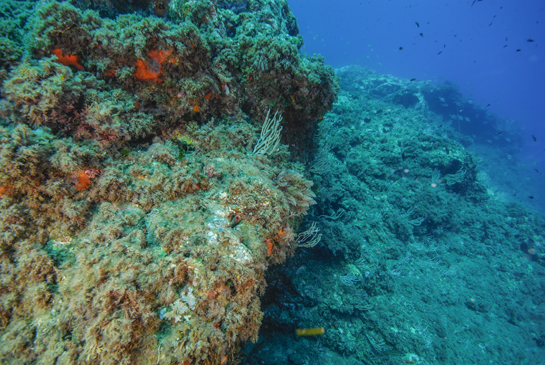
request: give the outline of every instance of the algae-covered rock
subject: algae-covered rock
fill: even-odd
[[[208,121],[212,117],[227,115],[263,120],[268,109],[282,110],[284,121],[283,141],[303,158],[308,154],[317,120],[330,108],[336,97],[338,82],[331,69],[318,57],[307,57],[299,52],[303,42],[290,9],[285,1],[249,1],[244,4],[203,0],[169,2],[168,16],[162,17],[140,13],[121,14],[114,19],[103,18],[93,10],[82,10],[66,2],[52,2],[36,4],[32,30],[25,50],[34,57],[18,65],[8,77],[9,97],[13,104],[13,113],[26,122],[39,124],[47,117],[54,117],[47,108],[64,107],[65,118],[56,118],[65,124],[65,134],[82,134],[86,138],[114,141],[152,137],[159,128],[171,128],[182,120]],[[137,126],[121,127],[136,118],[145,127],[135,130]],[[105,124],[112,125],[113,131],[98,132]],[[62,64],[66,68],[50,66],[52,61]]]
[[[28,1],[5,0],[0,3],[0,79],[4,80],[11,67],[17,64],[20,60],[24,52],[24,46],[25,38],[32,27],[32,24],[29,19],[35,6],[34,2]]]
[[[0,109],[0,363],[113,364],[222,364],[239,362],[239,348],[247,341],[256,341],[262,317],[260,298],[266,285],[264,273],[270,265],[282,262],[296,250],[295,230],[316,196],[303,166],[294,160],[307,158],[318,119],[333,105],[339,83],[321,58],[308,58],[298,52],[302,44],[294,17],[285,1],[81,1],[19,2],[32,12],[30,20],[0,34],[1,101]],[[268,110],[283,116],[280,144],[262,154],[253,152]],[[2,16],[17,13],[12,5]]]
[[[258,297],[265,287],[264,272],[269,264],[283,261],[297,247],[292,234],[292,217],[305,213],[314,195],[309,188],[312,184],[303,177],[301,166],[285,161],[286,149],[270,157],[251,154],[251,148],[257,139],[257,129],[246,123],[224,121],[177,130],[172,137],[156,138],[153,143],[127,154],[112,154],[102,160],[97,174],[91,178],[91,169],[83,173],[89,180],[87,185],[63,175],[58,155],[78,147],[71,141],[52,143],[53,135],[19,124],[10,137],[24,140],[17,145],[3,141],[3,157],[10,150],[16,159],[11,174],[2,176],[2,228],[1,255],[3,271],[2,319],[4,324],[0,357],[9,360],[14,352],[28,360],[63,359],[69,362],[114,363],[121,359],[127,363],[147,363],[149,358],[158,359],[159,363],[220,363],[224,358],[235,362],[237,346],[243,341],[256,339],[262,316]],[[26,335],[19,329],[24,322],[40,334],[33,340],[34,352],[23,352]],[[180,156],[182,135],[192,143],[192,149]],[[27,161],[37,163],[21,170],[16,163],[25,156]],[[26,177],[35,177],[33,186],[22,183]]]

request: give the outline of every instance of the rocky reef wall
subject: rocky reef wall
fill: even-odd
[[[213,364],[238,363],[239,345],[256,340],[262,317],[259,296],[265,289],[264,273],[269,265],[282,262],[296,250],[295,229],[315,197],[302,164],[294,161],[307,159],[317,122],[337,98],[338,80],[321,59],[307,57],[298,52],[302,44],[293,15],[284,1],[222,1],[199,0],[163,2],[164,13],[156,11],[157,2],[107,2],[3,2],[1,32],[0,169],[0,361],[9,363],[108,364]],[[282,115],[281,145],[265,154],[253,150],[269,109]]]

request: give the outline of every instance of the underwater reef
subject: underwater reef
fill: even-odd
[[[78,1],[66,2],[3,1],[0,5],[0,140],[0,364],[239,364],[242,345],[256,341],[263,316],[259,299],[266,287],[265,273],[270,265],[283,262],[297,249],[297,228],[316,197],[303,162],[310,158],[318,121],[333,106],[340,82],[320,57],[307,57],[298,51],[303,44],[295,18],[284,0],[215,1],[211,0],[133,1]]]
[[[464,100],[454,84],[408,80],[380,74],[370,69],[351,66],[335,70],[341,81],[341,89],[332,111],[320,122],[316,142],[316,157],[309,165],[316,190],[316,204],[306,218],[304,226],[318,228],[322,239],[312,248],[300,248],[284,265],[272,267],[266,274],[268,285],[263,301],[264,317],[258,343],[245,346],[251,364],[542,364],[545,356],[545,218],[503,194],[504,186],[491,178],[481,156],[469,150],[483,143],[497,156],[504,156],[515,147],[519,136],[515,127],[502,126],[503,120],[485,112],[485,108]],[[296,337],[297,329],[323,328],[322,336]],[[465,114],[452,115],[448,108],[458,103]],[[495,128],[502,128],[507,136],[496,137]],[[506,148],[508,137],[513,145]]]

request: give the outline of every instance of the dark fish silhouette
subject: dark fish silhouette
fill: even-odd
[[[529,196],[529,199],[534,199],[534,196]]]
[[[527,42],[536,42],[532,39],[527,39]]]
[[[516,52],[520,52],[521,50],[522,49],[517,49]]]
[[[488,104],[487,107],[488,107],[492,104]]]
[[[423,37],[423,33],[420,33],[420,36]]]
[[[415,22],[416,26],[419,27],[419,23],[417,22]]]
[[[437,55],[439,55],[443,52],[441,50]]]
[[[536,143],[537,140],[535,136],[533,134],[532,136],[533,139]]]
[[[409,81],[415,81],[416,79],[417,78],[413,78]]]
[[[403,50],[403,47],[399,47],[399,50]]]
[[[504,132],[499,132],[498,135],[502,134]]]

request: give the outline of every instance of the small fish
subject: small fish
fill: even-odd
[[[505,48],[509,45],[504,45],[503,48]]]
[[[444,48],[446,48],[446,44],[444,44]]]
[[[529,199],[534,199],[534,196],[529,196]]]
[[[419,27],[419,23],[417,22],[415,22],[416,26]]]
[[[399,50],[403,50],[403,47],[399,47]]]
[[[414,78],[410,79],[410,81],[415,81],[416,79],[417,78]]]
[[[539,173],[538,169],[535,169],[535,171]]]
[[[532,137],[535,143],[537,140],[537,139],[533,134]]]
[[[487,107],[488,107],[492,104],[488,104]]]
[[[443,52],[441,50],[437,55],[439,55]]]
[[[445,147],[445,149],[448,156],[450,153],[449,149],[447,148],[449,147]]]
[[[504,132],[500,132],[496,135],[499,135],[503,133]]]
[[[418,34],[422,37],[423,37],[423,33]]]
[[[522,49],[517,49],[516,52],[520,52],[521,50]]]
[[[532,39],[527,39],[527,42],[536,42]]]
[[[442,127],[442,123],[439,127],[440,129]]]

